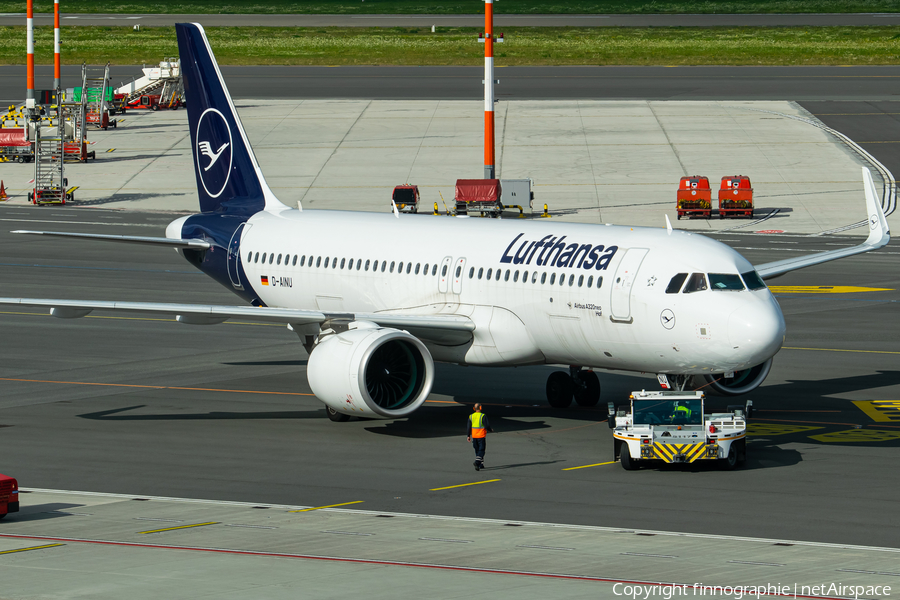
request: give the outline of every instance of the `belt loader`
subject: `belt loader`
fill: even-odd
[[[614,455],[626,470],[635,470],[652,461],[667,463],[692,463],[704,461],[716,461],[723,469],[732,469],[746,459],[747,419],[752,408],[752,400],[743,406],[730,406],[725,413],[705,413],[705,394],[699,391],[684,392],[674,391],[636,391],[631,394],[629,406],[614,407],[613,403],[609,403],[609,425],[613,429]]]

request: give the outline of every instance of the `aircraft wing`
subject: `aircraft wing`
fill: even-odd
[[[133,236],[100,234],[42,231],[20,230],[10,231],[15,234],[25,234],[58,237],[83,238],[98,240],[164,246],[177,248],[196,249],[207,249],[211,247],[211,243],[197,239],[176,239],[160,237]]]
[[[756,266],[756,270],[763,279],[771,279],[791,271],[866,252],[880,248],[886,245],[890,239],[890,233],[884,212],[877,198],[877,193],[869,168],[863,167],[862,169],[868,218],[869,234],[866,240],[861,244],[856,246],[785,259]]]
[[[445,345],[459,345],[471,340],[475,325],[469,318],[455,315],[442,315],[436,316],[369,313],[332,313],[300,309],[242,306],[110,301],[16,298],[0,298],[0,306],[37,307],[48,307],[52,316],[59,318],[77,318],[86,316],[94,310],[107,310],[134,313],[164,314],[174,316],[178,322],[203,325],[222,323],[230,319],[244,319],[253,321],[282,323],[297,326],[311,324],[322,324],[335,319],[348,320],[371,321],[381,326],[402,329],[424,341]]]

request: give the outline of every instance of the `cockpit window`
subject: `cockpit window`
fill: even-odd
[[[670,281],[664,293],[671,294],[676,294],[680,291],[683,284],[688,275],[687,273],[679,273],[674,276]]]
[[[712,290],[723,291],[739,291],[744,290],[744,285],[739,275],[735,274],[725,274],[709,273],[709,282]]]
[[[766,288],[766,285],[755,270],[742,274],[742,277],[748,289],[752,290],[756,290]]]
[[[695,273],[690,276],[686,285],[683,290],[683,293],[689,293],[707,290],[708,289],[705,274],[701,273]]]

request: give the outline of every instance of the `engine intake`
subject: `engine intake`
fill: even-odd
[[[307,368],[308,381],[316,397],[337,412],[348,415],[387,419],[407,416],[423,404],[433,385],[434,365],[431,355],[422,342],[407,332],[389,328],[381,328],[373,323],[353,322],[348,331],[326,336],[317,343],[310,355]]]
[[[725,378],[723,374],[705,375],[703,377],[712,390],[723,396],[735,396],[751,392],[761,385],[769,373],[774,359],[770,359],[754,367],[735,372],[733,378]]]

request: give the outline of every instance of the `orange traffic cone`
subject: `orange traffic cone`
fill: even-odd
[[[8,196],[5,190],[2,179],[1,181],[0,179],[0,201],[4,201],[8,199]]]

